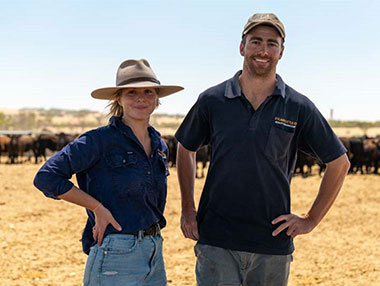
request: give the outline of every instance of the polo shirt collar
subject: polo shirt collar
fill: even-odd
[[[242,93],[239,83],[238,79],[242,72],[242,70],[239,70],[234,76],[234,77],[227,81],[225,92],[225,97],[232,99],[237,97],[241,97]],[[281,77],[277,74],[276,75],[277,83],[272,95],[281,95],[284,99],[286,95],[286,86],[284,82]]]

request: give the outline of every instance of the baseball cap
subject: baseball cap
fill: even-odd
[[[285,38],[285,29],[283,24],[275,14],[271,13],[256,13],[251,16],[248,20],[244,27],[243,31],[242,36],[246,35],[251,29],[259,25],[270,25],[277,29],[277,30],[283,39]]]

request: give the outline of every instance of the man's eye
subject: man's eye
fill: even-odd
[[[145,94],[150,95],[153,93],[151,90],[145,90]]]
[[[134,96],[136,93],[134,91],[130,91],[126,94],[129,96]]]

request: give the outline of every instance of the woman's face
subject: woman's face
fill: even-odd
[[[156,107],[158,102],[158,96],[155,88],[126,88],[121,91],[120,97],[117,100],[119,104],[123,109],[123,118],[128,121],[128,120],[141,121],[149,120],[149,117]]]

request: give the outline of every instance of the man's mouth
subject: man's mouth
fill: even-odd
[[[266,63],[270,61],[267,59],[254,58],[254,60],[261,63]]]

